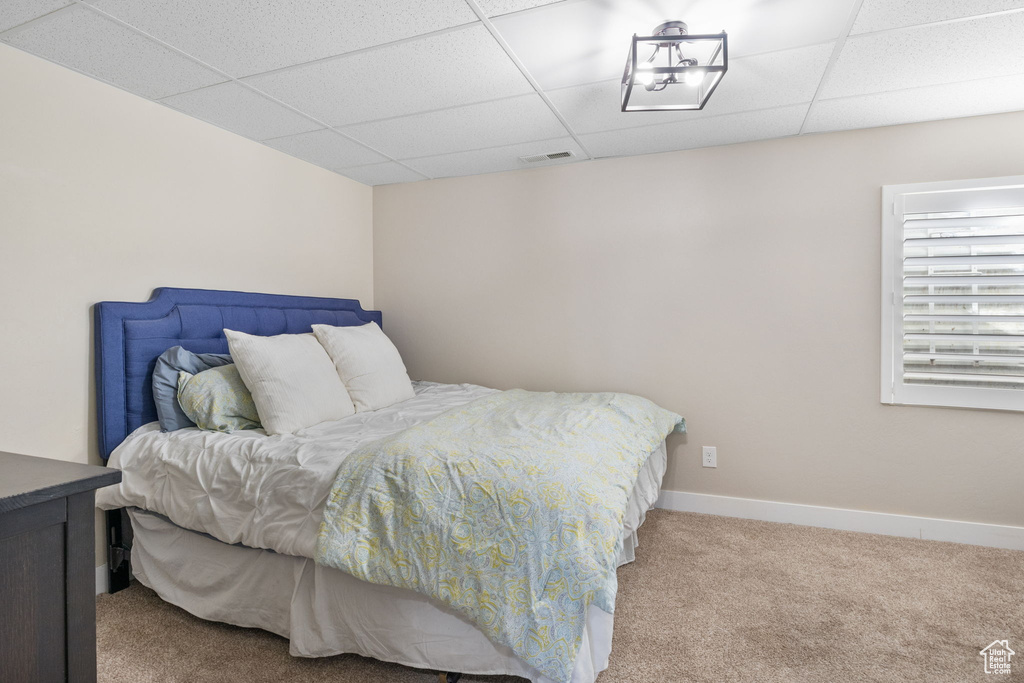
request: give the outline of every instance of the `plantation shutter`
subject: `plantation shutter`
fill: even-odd
[[[1024,410],[1024,184],[894,193],[892,202],[897,256],[893,264],[892,402]]]

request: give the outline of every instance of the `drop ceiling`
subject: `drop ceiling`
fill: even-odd
[[[1,0],[0,39],[6,43],[371,186],[816,133],[1024,109],[1024,0],[402,0]],[[703,112],[619,112],[619,81],[632,33],[644,34],[663,19],[686,20],[692,32],[729,32],[730,69]],[[527,165],[520,157],[571,150],[571,157]]]

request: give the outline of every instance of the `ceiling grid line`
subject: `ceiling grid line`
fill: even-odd
[[[382,117],[364,121],[358,121],[338,126],[338,128],[345,128],[357,126],[369,123],[385,122],[392,121],[413,116],[417,116],[441,112],[470,106],[494,103],[519,98],[524,96],[524,94],[513,94],[487,99],[479,100],[468,104],[452,105],[431,109],[413,112],[409,114],[402,114],[394,116]]]
[[[593,158],[593,156],[562,114],[553,103],[516,54],[479,5],[476,0],[464,0],[470,8],[476,14],[484,26],[513,62],[565,129],[588,158]]]
[[[877,30],[860,32],[851,35],[857,38],[879,35],[889,33],[904,31],[909,29],[926,28],[967,22],[975,20],[1015,14],[1024,12],[1024,7],[1021,7],[978,14],[956,17],[921,23],[917,23],[903,26],[893,26]]]
[[[459,31],[480,23],[477,19],[473,21],[453,26],[388,42],[357,49],[316,59],[267,70],[241,77],[239,78],[251,78],[257,76],[275,75],[310,66],[329,62],[359,55],[376,50],[396,47],[403,44]]]
[[[805,102],[799,102],[747,109],[725,112],[692,119],[693,122],[700,121],[711,121],[720,118],[742,114],[750,114],[768,112],[809,104],[806,100]],[[593,135],[605,133],[612,133],[623,130],[639,130],[668,125],[674,125],[670,122],[658,121],[656,122],[643,124],[632,126],[626,129],[618,128],[609,128],[594,130],[583,135]]]
[[[82,0],[75,0],[75,5],[80,5],[157,44],[180,55],[205,68],[225,78],[227,80],[206,87],[232,82],[269,100],[344,138],[353,143],[383,157],[388,161],[399,164],[407,170],[430,180],[430,178],[370,145],[345,134],[336,128],[264,92],[172,45]],[[162,102],[158,98],[153,101],[176,111],[178,110]],[[228,130],[216,124],[205,121],[206,123]],[[187,92],[196,92],[199,88]],[[113,87],[121,87],[112,83]],[[262,145],[264,141],[257,141]],[[174,96],[186,93],[178,93]]]
[[[875,91],[867,95],[863,94],[854,94],[833,96],[819,99],[820,102],[830,102],[846,100],[854,100],[875,95],[883,95],[901,92],[911,92],[921,90],[925,90],[937,87],[934,83],[899,88],[888,90],[881,90]],[[942,86],[965,84],[982,82],[1000,78],[1009,78],[1013,77],[1012,75],[1004,76],[998,76],[986,75],[975,78],[943,82]]]
[[[837,39],[828,63],[810,102],[799,130],[798,135],[804,135],[811,114],[825,85],[829,78],[851,32],[865,0],[855,0],[846,23],[842,32]]]
[[[12,33],[37,22],[39,22],[54,14],[62,11],[75,4],[77,0],[68,0],[68,4],[54,9],[41,15],[32,18],[19,24],[0,30],[0,36],[1,36],[7,33]]]
[[[718,114],[697,119],[701,121],[707,121],[740,114],[750,114],[768,112],[785,109],[810,103],[805,102],[801,103],[786,104],[747,110]],[[501,149],[510,145],[502,144],[460,150],[454,154]],[[628,130],[644,129],[667,125],[673,125],[660,122],[631,126]],[[403,161],[413,162],[437,156],[432,154],[413,157],[404,157]],[[564,138],[567,136],[559,136],[530,141],[540,143],[553,142]],[[622,129],[606,129],[594,131],[586,135],[594,135],[604,133],[612,133]],[[374,165],[381,162],[372,162],[368,164],[354,165],[350,168],[357,168]],[[496,101],[510,98],[500,98]],[[780,137],[793,137],[794,135]],[[604,157],[592,157],[596,159]]]

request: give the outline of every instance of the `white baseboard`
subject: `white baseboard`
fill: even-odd
[[[685,492],[663,490],[656,503],[657,507],[673,510],[852,531],[943,541],[1017,550],[1024,550],[1024,527],[969,522],[835,508]]]
[[[108,576],[107,565],[105,564],[95,568],[96,596],[108,592]]]

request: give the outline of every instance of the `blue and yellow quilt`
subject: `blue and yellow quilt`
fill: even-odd
[[[446,605],[472,622],[496,644],[507,646],[538,671],[555,681],[570,680],[590,604],[613,613],[617,585],[616,563],[621,547],[621,531],[628,500],[646,458],[671,431],[685,429],[682,418],[640,397],[616,393],[560,394],[513,390],[485,397],[394,435],[357,449],[344,460],[329,497],[317,542],[316,561],[369,582],[414,590]]]

